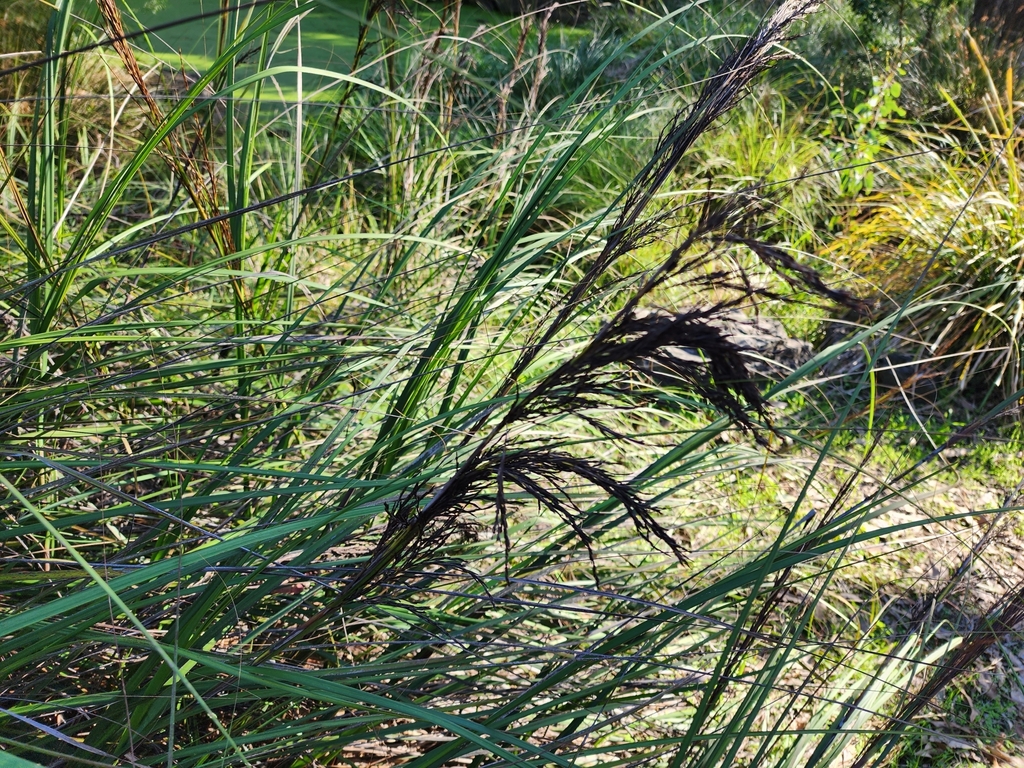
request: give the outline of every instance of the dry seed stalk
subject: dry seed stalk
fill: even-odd
[[[689,371],[692,388],[744,427],[753,428],[744,405],[760,410],[762,397],[750,381],[737,347],[706,322],[715,309],[671,321],[633,318],[634,303],[655,286],[649,283],[640,289],[629,307],[599,333],[585,351],[553,372],[522,398],[484,438],[452,478],[428,497],[416,514],[404,513],[405,527],[386,536],[379,546],[373,574],[368,567],[351,582],[360,594],[389,566],[383,561],[396,556],[422,537],[430,521],[448,514],[455,507],[470,503],[465,491],[473,484],[467,480],[492,469],[495,446],[512,422],[555,411],[578,411],[588,405],[585,395],[602,391],[598,376],[614,363],[637,366],[664,347],[688,340],[708,352],[708,362]],[[744,88],[779,57],[775,49],[790,24],[817,9],[819,0],[787,0],[764,26],[724,62],[717,75],[710,79],[691,108],[677,114],[663,135],[650,162],[635,178],[612,235],[583,278],[566,294],[559,312],[539,341],[525,350],[504,383],[501,394],[507,394],[541,349],[545,348],[592,286],[614,261],[644,241],[663,221],[643,222],[639,220],[660,187],[698,137],[735,103]],[[686,249],[719,230],[729,228],[739,209],[734,205],[712,205],[709,200],[700,223],[686,240]],[[674,274],[683,250],[678,248],[659,272],[655,283]],[[657,527],[646,528],[676,551],[675,543]],[[646,518],[629,512],[641,530],[648,525]],[[416,494],[416,506],[424,498]]]
[[[745,408],[760,409],[761,395],[750,381],[737,347],[706,321],[721,307],[673,319],[633,317],[632,308],[645,293],[677,272],[684,251],[681,247],[634,296],[629,311],[621,313],[597,334],[585,351],[547,376],[527,394],[484,437],[448,480],[435,488],[418,487],[402,497],[388,515],[388,523],[369,561],[354,573],[336,597],[300,627],[260,655],[259,661],[315,631],[350,600],[372,600],[386,578],[393,579],[412,566],[429,561],[468,512],[485,500],[497,509],[496,527],[504,535],[508,501],[505,489],[511,483],[559,516],[590,549],[583,511],[557,489],[564,488],[564,476],[573,476],[620,502],[642,535],[659,538],[683,561],[686,554],[653,517],[653,510],[631,482],[617,480],[595,464],[550,450],[509,447],[507,429],[515,421],[560,411],[579,414],[587,405],[587,394],[608,392],[601,379],[614,364],[635,367],[670,344],[693,343],[707,352],[708,361],[690,371],[690,387],[740,424],[753,428]],[[561,329],[596,282],[618,258],[637,247],[665,224],[662,216],[643,222],[640,218],[655,195],[696,139],[733,105],[747,85],[778,58],[775,48],[791,23],[818,8],[818,0],[788,0],[710,79],[691,108],[678,113],[664,133],[649,164],[638,173],[625,196],[622,212],[604,248],[576,285],[563,297],[560,310],[541,337],[524,351],[501,387],[499,397],[514,390],[521,375]],[[709,200],[699,224],[686,240],[686,248],[729,231],[746,208],[732,204],[714,204]],[[464,442],[478,435],[474,428],[464,437]],[[483,492],[496,484],[497,494]]]
[[[182,185],[193,202],[201,219],[215,218],[220,213],[213,176],[209,173],[209,182],[196,163],[196,152],[188,149],[176,132],[171,132],[165,140],[165,147],[158,152]],[[136,58],[126,39],[121,15],[114,0],[95,0],[106,25],[108,35],[125,68],[145,100],[151,124],[156,128],[164,121],[165,117],[147,85]],[[222,255],[226,256],[236,251],[228,220],[219,220],[208,226],[212,238]],[[249,303],[244,294],[244,289],[238,277],[232,277],[231,281],[236,297],[246,307]],[[196,130],[194,141],[197,149],[207,158],[208,152],[202,130]],[[240,269],[241,263],[235,258],[231,263],[232,269]]]

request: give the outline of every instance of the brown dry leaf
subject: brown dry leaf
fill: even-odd
[[[999,695],[998,685],[995,674],[987,670],[983,670],[978,673],[977,682],[977,686],[984,695],[990,698],[997,698]]]
[[[1019,683],[1011,686],[1010,697],[1013,702],[1019,706],[1024,707],[1024,691]]]
[[[1006,657],[1009,661],[1014,672],[1016,672],[1016,680],[1011,679],[1010,690],[1010,697],[1013,702],[1019,706],[1024,707],[1024,661],[1017,655],[1008,649],[1003,648]]]
[[[933,735],[933,740],[943,744],[949,748],[960,750],[975,750],[977,745],[963,740],[944,735]]]

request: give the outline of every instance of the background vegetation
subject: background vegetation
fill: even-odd
[[[1022,246],[1019,95],[1012,35],[984,33],[969,3],[678,2],[589,7],[586,19],[537,11],[515,18],[454,0],[420,5],[390,0],[147,4],[11,1],[0,16],[0,485],[0,765],[571,765],[760,766],[1020,764],[1024,750],[1024,564],[1020,563]],[[794,355],[770,361],[736,332],[737,317],[770,328]]]

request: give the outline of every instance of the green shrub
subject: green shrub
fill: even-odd
[[[850,268],[867,280],[883,299],[882,312],[894,311],[912,287],[919,286],[919,301],[930,309],[911,319],[898,331],[917,357],[932,361],[935,372],[948,372],[960,390],[970,390],[972,399],[983,399],[992,394],[1007,395],[1022,388],[1020,343],[1022,315],[1020,246],[1022,241],[1019,190],[1020,149],[1011,99],[1015,89],[1011,70],[1007,70],[1002,92],[989,77],[989,92],[984,104],[984,121],[970,121],[961,112],[954,123],[923,129],[908,126],[899,133],[892,151],[914,153],[911,157],[887,165],[885,187],[859,204],[860,211],[844,234],[832,244],[834,254],[851,254]],[[950,97],[950,109],[960,110]]]

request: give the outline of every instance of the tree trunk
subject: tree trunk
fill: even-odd
[[[972,22],[972,27],[976,35],[999,45],[1015,45],[1024,39],[1024,0],[975,0]]]

